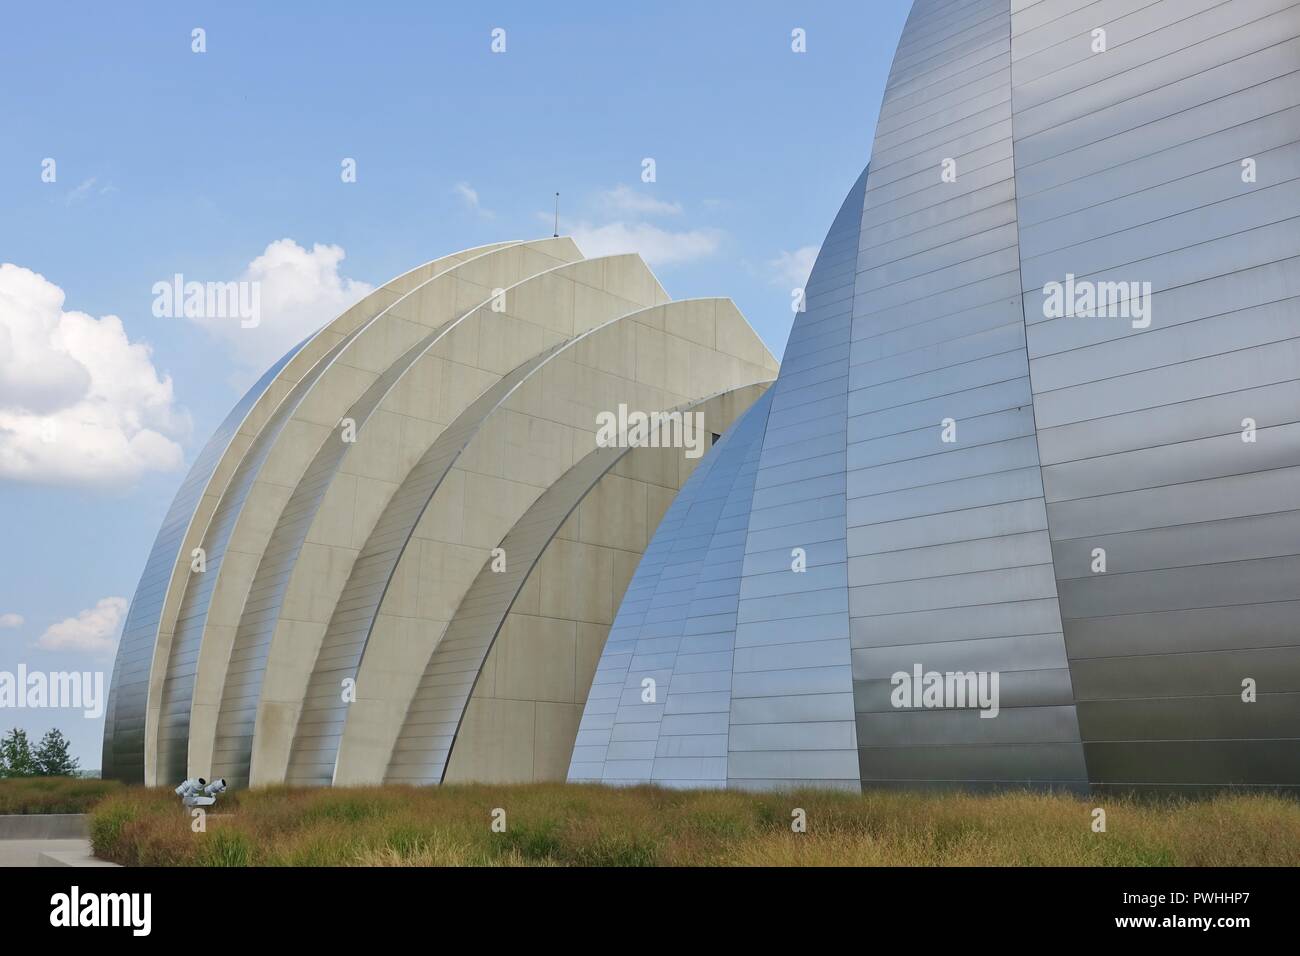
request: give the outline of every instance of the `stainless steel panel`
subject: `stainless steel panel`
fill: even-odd
[[[179,549],[193,513],[223,455],[247,415],[272,382],[302,346],[305,340],[280,359],[249,389],[206,443],[178,490],[155,539],[125,621],[115,661],[107,704],[101,772],[104,778],[144,783],[145,717],[149,676],[165,592],[179,557]]]
[[[1090,779],[1098,786],[1194,787],[1300,783],[1295,744],[1300,732],[1290,700],[1300,676],[1300,639],[1293,612],[1300,594],[1300,401],[1300,275],[1293,264],[1300,249],[1300,123],[1300,5],[1275,1],[1144,5],[1110,0],[1118,16],[1106,55],[1084,56],[1072,40],[1090,29],[1092,11],[1070,14],[1055,0],[1044,0],[1017,17],[1013,33],[1013,101],[1024,303],[1048,517],[1066,641]],[[1151,282],[1151,327],[1133,330],[1123,319],[1044,319],[1042,282],[1074,275]],[[1241,680],[1252,675],[1262,683],[1260,703],[1241,702]],[[1242,418],[1258,416],[1262,438],[1254,444],[1241,442]],[[1241,159],[1250,156],[1271,173],[1243,184]],[[1092,549],[1105,548],[1107,568],[1094,574]],[[1048,63],[1049,45],[1070,69]],[[1048,8],[1062,11],[1060,20],[1041,22]]]
[[[731,701],[731,675],[745,525],[753,496],[758,452],[771,407],[770,390],[713,446],[679,493],[657,529],[628,589],[648,596],[635,604],[620,606],[593,683],[593,698],[598,685],[605,690],[600,700],[589,699],[579,727],[592,746],[570,763],[569,779],[595,779],[611,783],[654,782],[672,786],[725,785],[727,761],[727,715]],[[619,759],[616,742],[629,736],[650,744],[648,761],[634,763]],[[654,702],[643,700],[643,680],[655,680]],[[732,569],[724,575],[715,572],[722,566]],[[599,723],[602,716],[613,717],[607,725]]]

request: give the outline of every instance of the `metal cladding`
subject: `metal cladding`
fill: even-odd
[[[495,244],[433,261],[380,288],[287,355],[238,404],[196,460],[163,522],[128,615],[107,708],[104,775],[149,783],[202,774],[254,785],[557,779],[690,786],[1161,788],[1300,787],[1300,3],[1295,0],[915,0],[889,75],[869,165],[850,190],[819,252],[779,370],[727,299],[671,301],[637,256],[584,259],[569,238]],[[716,444],[698,461],[674,447],[598,445],[597,417],[627,408],[702,417]]]
[[[450,763],[474,767],[494,748],[478,717],[503,701],[476,688],[482,668],[567,675],[571,730],[537,743],[538,775],[561,778],[605,630],[658,519],[707,446],[765,391],[777,365],[729,299],[671,300],[636,255],[584,259],[569,238],[489,245],[434,261],[381,287],[283,358],[239,403],[199,456],[173,502],[132,605],[115,669],[104,739],[105,774],[148,785],[186,776],[223,776],[236,784],[382,782],[392,756],[394,779],[408,779],[409,756],[428,751],[419,728],[431,698],[445,724],[419,778],[438,783]],[[584,666],[571,646],[557,661],[542,638],[522,650],[510,640],[510,661],[493,657],[500,636],[524,621],[539,569],[584,560],[596,570],[588,584],[569,588],[586,606],[532,613],[539,627],[582,629]],[[630,410],[653,418],[646,435],[598,447],[600,416]],[[555,722],[559,703],[551,689],[515,680],[511,702],[536,707],[538,728]],[[449,668],[456,681],[418,682]]]
[[[1300,787],[1300,5],[1291,0],[916,0],[891,69],[869,166],[850,192],[816,260],[776,384],[695,472],[647,550],[604,650],[574,749],[569,779],[716,786],[1171,788]],[[715,539],[734,549],[715,562],[704,558]]]

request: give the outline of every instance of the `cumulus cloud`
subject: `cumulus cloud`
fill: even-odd
[[[237,363],[256,373],[262,372],[299,342],[335,318],[373,290],[370,284],[341,276],[339,267],[346,254],[341,246],[316,244],[308,250],[287,237],[270,243],[262,254],[254,259],[239,278],[238,282],[255,284],[259,306],[257,322],[247,328],[238,316],[201,315],[189,317],[230,349]],[[198,277],[185,276],[187,283]]]
[[[621,184],[611,190],[607,190],[600,195],[599,202],[607,209],[617,213],[638,216],[651,216],[680,215],[683,210],[681,203],[676,201],[670,202],[659,199],[643,191],[634,190],[626,185]]]
[[[99,486],[130,483],[149,471],[167,471],[180,467],[183,457],[178,440],[189,433],[189,416],[174,404],[172,379],[156,371],[149,346],[129,341],[119,317],[109,315],[98,319],[84,313],[64,311],[65,292],[37,273],[8,262],[0,265],[0,478],[22,481]]]
[[[767,265],[773,276],[772,283],[802,288],[807,282],[818,252],[818,246],[805,246],[792,251],[782,251],[777,258],[769,261]]]
[[[562,223],[562,232],[572,237],[587,258],[637,252],[651,267],[670,266],[700,260],[716,254],[726,236],[723,230],[709,227],[671,229],[647,220],[656,218],[680,216],[683,212],[682,203],[658,198],[649,192],[620,184],[614,188],[598,192],[587,199],[585,205],[595,219],[579,217]],[[539,217],[550,221],[550,216],[539,213]]]
[[[460,197],[469,209],[484,218],[495,218],[495,213],[481,206],[478,191],[466,182],[459,182],[453,187],[453,191]]]
[[[5,613],[0,615],[0,629],[12,629],[20,627],[26,622],[22,615],[15,613]]]
[[[106,597],[99,600],[94,607],[81,611],[77,616],[67,618],[50,626],[38,640],[38,647],[49,650],[67,650],[93,652],[107,652],[114,648],[128,605],[127,599],[123,597]]]
[[[586,257],[593,257],[636,252],[651,266],[673,265],[705,258],[714,254],[720,246],[723,234],[720,230],[707,228],[672,231],[644,222],[616,221],[601,225],[578,221],[567,230]]]

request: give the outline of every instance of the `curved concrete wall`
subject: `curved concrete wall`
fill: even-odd
[[[576,259],[580,254],[568,239],[555,239],[491,249],[455,264],[414,287],[368,323],[311,385],[311,394],[293,412],[283,438],[274,442],[264,472],[250,490],[229,548],[240,564],[219,571],[204,626],[189,736],[189,762],[235,781],[247,780],[254,721],[270,640],[283,618],[284,601],[294,601],[293,582],[310,581],[318,593],[330,580],[319,559],[319,539],[307,540],[322,520],[357,531],[356,502],[382,495],[415,458],[428,429],[438,427],[439,402],[411,401],[409,382],[427,383],[431,362],[453,361],[465,343],[458,324],[469,304],[491,299],[493,290],[508,286],[522,277]],[[321,603],[323,595],[315,593],[310,603]]]
[[[358,700],[347,708],[334,782],[378,782],[382,776],[420,672],[433,667],[447,692],[459,680],[472,680],[478,669],[446,647],[452,615],[466,615],[465,596],[475,573],[542,492],[561,483],[566,470],[596,448],[592,424],[601,410],[615,408],[622,399],[632,408],[672,409],[707,389],[732,389],[772,374],[755,353],[747,359],[734,354],[729,342],[748,329],[739,313],[726,300],[686,300],[617,315],[602,325],[577,336],[502,380],[503,392],[488,411],[474,410],[479,422],[448,464],[428,507],[411,534],[420,548],[402,550],[376,613],[357,668]],[[457,712],[463,710],[468,686],[448,699]],[[341,661],[331,660],[335,686]],[[465,516],[448,527],[446,514]],[[696,332],[692,340],[677,334],[686,328]],[[634,257],[625,265],[645,269]],[[623,266],[610,259],[607,272]]]
[[[391,714],[387,746],[352,773],[380,778],[411,694],[366,679],[361,653],[373,627],[380,646],[393,637],[385,628],[404,617],[437,625],[415,643],[412,687],[444,628],[455,621],[464,586],[521,513],[498,508],[508,498],[523,507],[579,456],[594,448],[598,412],[627,406],[652,413],[726,391],[730,408],[759,394],[741,386],[772,379],[777,365],[728,300],[671,303],[653,275],[635,255],[585,261],[569,238],[491,245],[433,261],[382,287],[286,356],[243,399],[202,452],[172,506],[140,585],[117,661],[105,736],[106,772],[123,779],[156,783],[183,776],[225,776],[234,784],[284,781],[293,754],[324,744],[336,753],[346,724],[334,676],[343,658],[354,657],[348,676],[360,677],[364,704]],[[402,582],[408,577],[433,600],[406,608]],[[206,568],[191,572],[190,551],[203,547]],[[446,551],[433,566],[421,560],[431,545]],[[337,726],[322,737],[317,712]],[[483,762],[463,743],[467,767]],[[468,575],[442,574],[459,562]],[[323,783],[335,775],[331,754]]]
[[[380,288],[293,349],[262,376],[234,408],[198,456],[164,519],[130,608],[115,661],[106,720],[102,769],[106,776],[153,781],[157,748],[158,702],[177,609],[191,565],[191,553],[200,543],[223,491],[254,437],[293,385],[350,332],[403,291],[460,258],[453,256],[423,264]]]
[[[696,461],[669,447],[615,448],[593,450],[546,489],[500,542],[509,563],[503,573],[494,572],[490,563],[480,572],[430,659],[405,718],[385,780],[411,782],[499,779],[562,779],[598,654],[632,573],[666,504]],[[679,411],[700,414],[706,433],[723,433],[767,386],[752,384],[682,407]]]

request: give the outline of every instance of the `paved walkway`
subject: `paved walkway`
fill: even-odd
[[[15,840],[0,840],[0,867],[27,867],[56,865],[73,866],[115,866],[117,865],[96,859],[92,856],[90,842],[84,839],[19,839]]]

